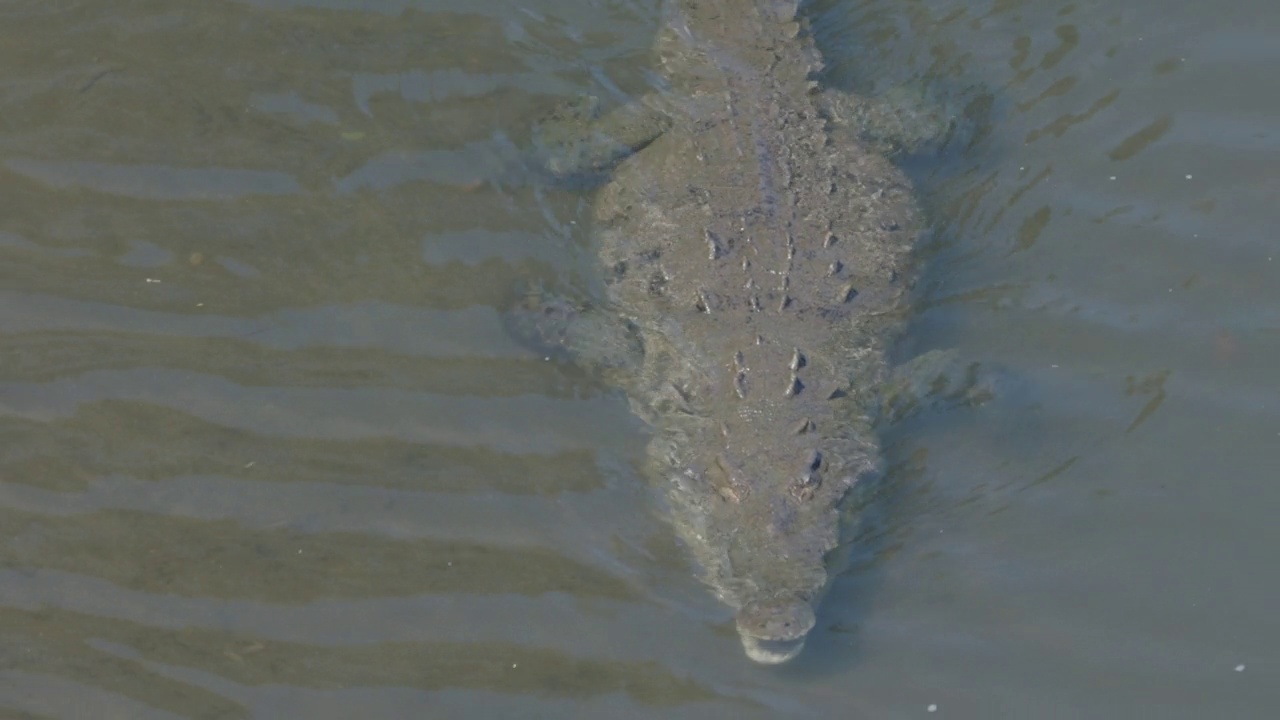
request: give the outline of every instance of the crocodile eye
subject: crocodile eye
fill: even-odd
[[[814,449],[809,456],[808,467],[811,472],[819,470],[821,465],[822,459],[821,453]]]

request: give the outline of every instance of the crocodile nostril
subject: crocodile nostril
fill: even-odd
[[[820,452],[816,450],[812,450],[809,456],[807,465],[810,471],[816,471],[820,469],[822,460],[822,456]]]

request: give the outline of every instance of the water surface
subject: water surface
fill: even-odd
[[[809,10],[835,86],[870,93],[918,80],[971,125],[937,156],[908,159],[933,223],[918,317],[899,355],[948,346],[1011,374],[1004,395],[981,407],[921,416],[892,429],[887,486],[801,660],[774,670],[743,659],[729,615],[695,580],[634,462],[645,436],[621,399],[571,367],[534,354],[507,336],[500,310],[530,282],[588,294],[598,285],[584,228],[591,196],[512,180],[505,170],[538,113],[587,91],[620,101],[649,87],[647,47],[658,18],[654,1],[439,2],[260,0],[211,3],[7,3],[0,17],[0,439],[0,715],[27,718],[393,718],[1268,717],[1280,701],[1276,506],[1280,506],[1280,242],[1276,238],[1280,10],[1266,2],[970,0],[813,2]]]

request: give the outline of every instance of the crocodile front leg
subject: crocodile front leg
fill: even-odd
[[[572,362],[587,372],[615,382],[620,381],[620,375],[637,373],[642,361],[643,348],[636,329],[622,318],[604,309],[580,303],[533,288],[527,291],[504,316],[509,333],[525,344],[546,356],[559,356]]]

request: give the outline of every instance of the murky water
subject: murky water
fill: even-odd
[[[1280,541],[1280,242],[1277,238],[1280,6],[1267,2],[974,0],[821,2],[809,9],[836,84],[869,92],[916,79],[978,119],[967,143],[912,164],[935,228],[920,315],[901,354],[952,346],[1014,377],[996,402],[909,421],[891,431],[893,467],[876,526],[819,613],[819,628],[800,661],[774,670],[744,660],[727,613],[697,584],[632,462],[644,436],[623,402],[572,368],[533,355],[506,336],[499,310],[529,282],[589,290],[597,282],[581,226],[590,197],[504,179],[534,115],[584,91],[623,96],[643,89],[656,2],[619,0],[446,3],[342,0],[116,4],[39,1],[0,7],[0,716],[25,718],[770,717],[1136,718],[1271,717],[1280,703],[1277,546]]]

